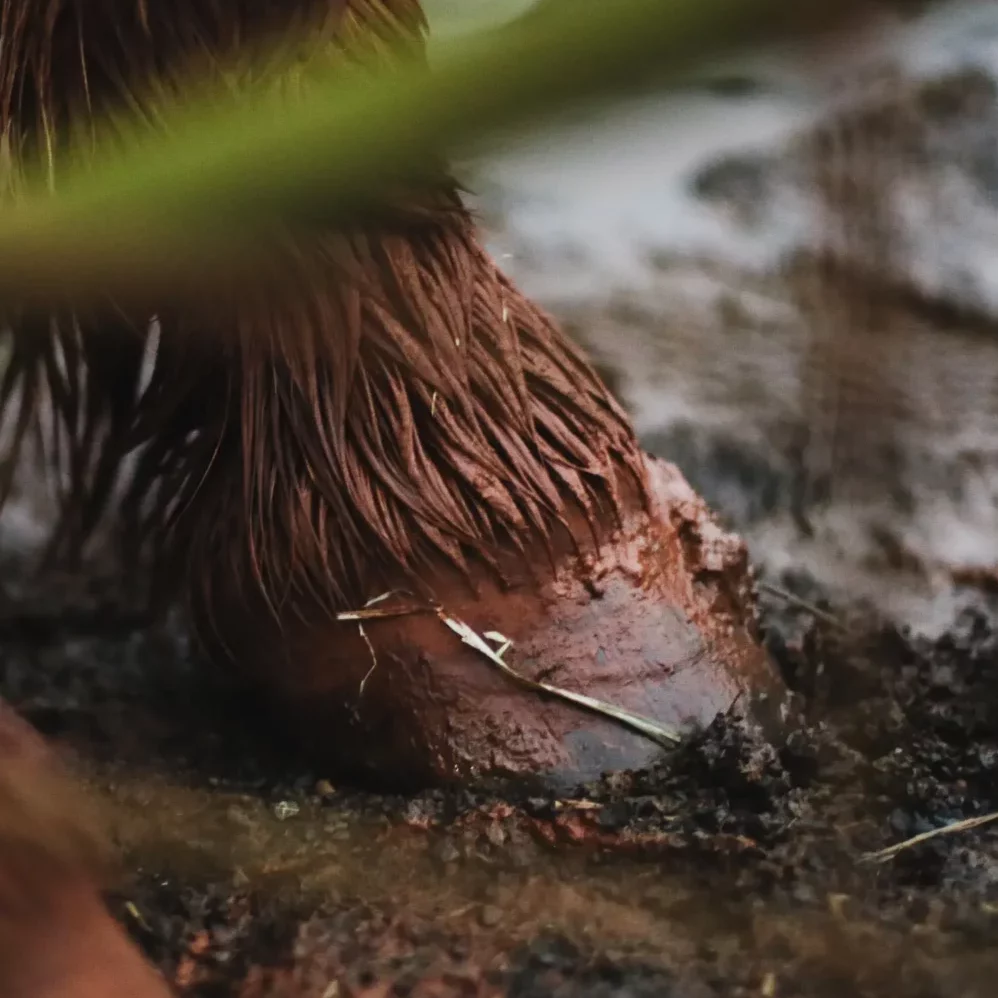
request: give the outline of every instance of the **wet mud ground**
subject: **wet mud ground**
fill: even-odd
[[[859,610],[828,607],[835,621],[774,599],[764,608],[764,634],[799,699],[800,724],[783,746],[768,746],[734,721],[721,722],[646,772],[613,776],[560,799],[533,793],[437,792],[407,797],[356,792],[301,762],[257,706],[192,656],[179,622],[147,627],[122,612],[112,590],[82,580],[48,581],[7,594],[0,617],[0,692],[65,750],[100,802],[124,861],[121,879],[107,900],[118,917],[184,996],[572,996],[992,996],[998,968],[998,825],[939,836],[878,864],[866,854],[944,824],[998,809],[998,632],[986,610],[966,614],[943,640],[913,640]]]

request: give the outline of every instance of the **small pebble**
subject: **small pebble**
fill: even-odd
[[[295,801],[279,801],[273,805],[272,811],[277,820],[282,821],[288,820],[298,815],[300,811],[300,807]]]
[[[500,824],[496,822],[487,826],[485,836],[493,847],[500,848],[505,845],[507,838],[506,832]]]
[[[479,921],[482,926],[489,928],[497,926],[501,922],[503,915],[502,911],[498,906],[489,904],[484,906],[480,909],[479,916]]]

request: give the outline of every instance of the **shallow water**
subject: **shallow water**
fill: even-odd
[[[675,917],[698,893],[689,875],[638,862],[602,868],[582,857],[536,850],[488,854],[482,847],[460,848],[450,835],[425,831],[361,812],[349,804],[329,807],[298,797],[270,804],[253,795],[178,786],[161,777],[149,778],[117,773],[111,788],[96,777],[89,782],[129,862],[136,861],[162,878],[185,883],[219,882],[247,886],[277,902],[320,906],[332,900],[362,899],[365,904],[399,907],[414,919],[431,921],[438,929],[459,931],[487,905],[500,909],[487,927],[509,941],[534,939],[541,930],[598,937],[608,944],[628,944],[653,953],[676,934]]]

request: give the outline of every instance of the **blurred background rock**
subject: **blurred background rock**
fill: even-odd
[[[634,416],[649,450],[678,462],[694,484],[749,540],[759,569],[803,592],[818,586],[837,598],[869,600],[899,620],[933,632],[948,627],[961,606],[985,600],[998,559],[998,330],[998,5],[985,0],[920,4],[874,4],[869,24],[820,48],[783,46],[710,68],[678,90],[650,89],[623,106],[599,107],[492,152],[466,168],[496,256],[523,286],[565,321],[592,354]],[[526,4],[477,4],[480,15],[496,17]],[[439,0],[429,7],[442,24],[461,5]]]

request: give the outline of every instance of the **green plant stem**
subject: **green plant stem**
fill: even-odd
[[[177,292],[186,283],[204,281],[219,260],[239,261],[263,227],[288,213],[298,219],[320,216],[324,224],[345,216],[387,183],[396,182],[440,152],[452,153],[480,135],[622,86],[651,64],[687,70],[692,61],[771,32],[785,6],[773,0],[576,0],[550,5],[504,28],[448,42],[435,50],[433,71],[415,63],[373,76],[315,82],[307,97],[291,102],[270,97],[241,101],[226,108],[199,104],[176,115],[164,133],[126,141],[124,149],[83,166],[58,164],[59,192],[28,194],[0,214],[0,298],[32,301]]]

